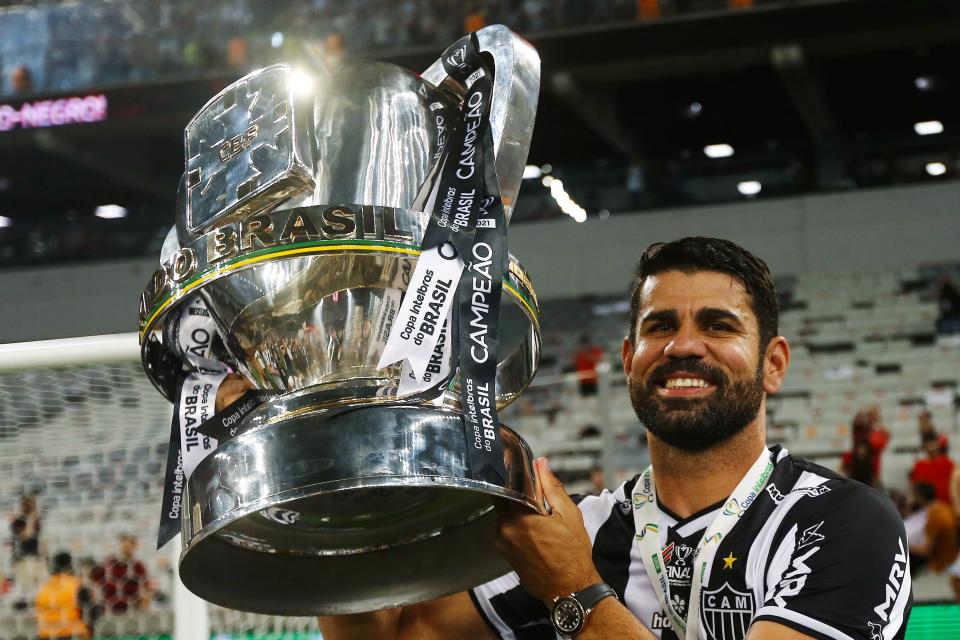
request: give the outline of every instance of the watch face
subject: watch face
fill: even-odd
[[[552,617],[552,621],[555,628],[562,634],[569,636],[579,631],[583,624],[584,618],[584,612],[583,608],[578,601],[571,597],[563,597],[558,599],[553,608]]]

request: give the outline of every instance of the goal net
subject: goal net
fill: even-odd
[[[210,606],[202,615],[177,592],[183,588],[176,576],[176,541],[156,551],[157,532],[172,406],[152,385],[141,368],[136,334],[95,337],[0,345],[0,508],[8,523],[22,511],[22,496],[34,496],[39,515],[38,552],[41,575],[18,573],[8,526],[3,537],[6,548],[0,555],[0,640],[36,638],[37,626],[33,603],[37,587],[45,579],[48,562],[57,552],[70,552],[75,573],[86,581],[105,611],[95,626],[96,638],[172,638],[188,640],[181,624],[187,619],[190,638],[243,638],[247,640],[305,640],[320,637],[315,619],[262,616]],[[119,555],[120,536],[129,536],[136,542],[135,556],[145,571],[149,586],[134,599],[124,592],[124,576],[103,576],[109,557]]]

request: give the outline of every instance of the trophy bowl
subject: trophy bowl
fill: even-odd
[[[453,410],[387,404],[347,412],[322,421],[312,412],[231,440],[202,462],[189,479],[183,532],[190,541],[180,565],[181,576],[193,592],[207,600],[245,610],[284,615],[346,614],[398,606],[458,592],[504,574],[510,569],[494,548],[496,521],[492,500],[509,499],[543,511],[534,481],[531,453],[521,438],[507,428],[501,427],[509,485],[500,487],[468,478],[467,446],[460,414]]]
[[[160,391],[174,401],[183,366],[167,324],[200,296],[226,349],[225,359],[268,399],[245,417],[238,435],[222,441],[192,471],[185,484],[180,518],[184,543],[179,576],[191,591],[220,606],[270,614],[319,615],[360,612],[408,604],[460,591],[505,573],[510,568],[494,548],[494,500],[510,500],[544,512],[528,446],[518,434],[500,425],[506,479],[502,485],[478,480],[472,470],[455,365],[427,391],[405,388],[402,364],[378,365],[397,316],[417,262],[440,168],[447,126],[441,114],[458,109],[466,87],[445,74],[439,62],[421,76],[393,65],[365,62],[312,68],[313,87],[305,93],[292,68],[279,64],[248,74],[216,95],[185,128],[186,169],[180,188],[176,233],[179,249],[160,266],[140,300],[140,329],[144,367]],[[493,26],[476,33],[481,50],[493,59],[496,70],[490,119],[497,173],[507,214],[518,190],[533,127],[540,61],[531,47],[502,26]],[[539,310],[532,282],[512,255],[502,285],[494,403],[501,409],[521,394],[535,374],[540,350]]]

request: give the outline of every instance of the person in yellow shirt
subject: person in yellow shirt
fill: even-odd
[[[62,552],[55,555],[52,562],[50,578],[40,587],[35,600],[39,639],[44,640],[89,639],[92,635],[92,628],[83,614],[94,611],[91,593],[73,573],[71,554]]]

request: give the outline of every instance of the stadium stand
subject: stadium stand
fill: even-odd
[[[105,616],[97,626],[98,637],[159,636],[172,629],[172,560],[168,550],[154,551],[170,406],[150,385],[135,362],[34,368],[0,374],[0,512],[13,513],[23,492],[35,495],[41,512],[41,552],[48,556],[65,549],[82,562],[98,562],[114,551],[117,534],[136,532],[140,555],[157,587],[150,609]],[[955,438],[958,433],[956,394],[960,373],[960,338],[934,334],[937,310],[932,287],[942,273],[957,273],[957,265],[871,273],[799,276],[781,279],[782,331],[793,343],[793,359],[786,389],[769,404],[769,439],[829,467],[838,468],[840,455],[849,447],[851,416],[865,406],[878,405],[893,437],[883,460],[883,482],[887,489],[904,489],[918,449],[917,414],[927,408],[939,429]],[[572,489],[585,489],[590,469],[600,462],[608,469],[607,486],[612,486],[647,463],[642,430],[631,409],[619,370],[619,348],[629,317],[623,297],[586,301],[556,300],[544,302],[544,363],[533,388],[504,413],[504,421],[522,433],[538,455],[546,455]],[[316,633],[315,621],[308,618],[275,618],[211,607],[211,628],[217,633]],[[587,324],[596,343],[604,347],[608,358],[597,397],[580,398],[571,357]],[[19,604],[33,597],[8,585],[0,599],[0,640],[33,637],[35,623],[29,609]],[[943,582],[930,578],[917,581],[915,597],[920,601],[946,598]],[[0,554],[0,576],[11,576],[10,554]]]
[[[240,0],[197,6],[170,1],[132,0],[119,12],[108,2],[26,4],[0,10],[0,70],[5,80],[18,65],[28,69],[33,83],[29,93],[63,92],[83,88],[147,82],[173,76],[200,75],[215,69],[270,64],[307,40],[327,49],[357,53],[443,44],[486,24],[509,23],[519,32],[534,33],[587,26],[634,22],[695,13],[745,9],[755,5],[778,4],[780,0],[751,0],[737,5],[726,0],[700,0],[696,2],[638,2],[627,0],[599,3],[549,3],[536,0],[491,3],[479,10],[471,4],[444,0],[364,1],[263,2]],[[19,93],[7,80],[0,84],[0,95]],[[98,33],[97,39],[87,38],[88,33]]]
[[[597,261],[622,266],[635,259],[634,246],[611,242],[614,228],[636,245],[675,234],[728,235],[803,272],[777,280],[782,299],[781,331],[790,339],[793,359],[785,388],[768,402],[768,440],[835,470],[851,444],[853,415],[876,406],[891,437],[881,459],[884,490],[906,492],[909,470],[922,454],[916,418],[923,411],[954,446],[960,436],[960,333],[960,320],[938,323],[937,285],[945,274],[960,282],[958,263],[901,268],[917,260],[954,260],[958,129],[948,116],[956,111],[956,59],[960,14],[950,2],[872,3],[861,0],[610,0],[599,2],[408,0],[228,0],[224,2],[0,0],[0,268],[7,302],[0,342],[131,330],[135,297],[118,285],[126,276],[141,289],[170,227],[176,181],[182,171],[183,125],[213,92],[258,65],[355,54],[422,70],[451,41],[486,24],[505,23],[538,46],[546,64],[536,135],[529,159],[539,178],[528,180],[512,219],[512,237],[540,250],[519,253],[535,277],[554,269],[552,296],[590,291],[602,281],[618,284],[621,273],[579,265],[592,237]],[[14,370],[0,361],[0,512],[5,516],[0,557],[0,640],[35,639],[34,589],[16,583],[9,522],[25,494],[37,497],[41,558],[68,550],[78,574],[100,595],[89,571],[116,552],[118,536],[133,534],[151,586],[149,607],[105,615],[96,626],[97,638],[169,640],[176,625],[174,549],[154,549],[172,406],[149,384],[138,361],[102,363],[95,352],[85,364],[46,364]],[[543,301],[544,350],[540,371],[531,388],[501,415],[554,469],[572,492],[595,490],[593,471],[601,467],[610,488],[648,463],[645,433],[628,400],[619,357],[629,306],[623,295]],[[315,619],[264,616],[209,606],[210,629],[217,640],[319,640]],[[83,90],[110,96],[108,120],[35,132],[14,124],[13,114]],[[960,604],[915,607],[907,638],[960,638]],[[572,358],[585,331],[604,351],[596,396],[581,396]],[[569,221],[546,182],[561,179],[591,219],[574,234],[553,232]],[[928,605],[953,599],[943,576],[926,573],[914,580],[915,602]],[[703,147],[724,140],[736,145],[736,156],[717,160]],[[939,125],[942,133],[914,138],[909,123]],[[102,204],[124,209],[125,219],[98,218]],[[864,272],[827,273],[887,261],[892,267]],[[105,329],[95,315],[122,323]],[[58,263],[61,269],[18,269]],[[79,262],[101,262],[84,272]]]

